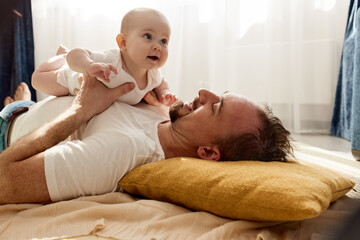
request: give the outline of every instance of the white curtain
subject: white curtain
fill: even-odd
[[[161,0],[61,0],[32,0],[36,66],[46,59],[54,55],[59,43],[71,48],[82,47],[94,50],[103,50],[117,47],[115,38],[119,31],[122,16],[131,9],[137,7],[151,7],[162,11],[169,19],[172,29],[168,61],[162,71],[172,90],[183,100],[192,100],[199,88],[206,88],[218,93],[228,90],[245,95],[257,102],[268,104],[291,131],[298,132],[328,132],[330,124],[346,22],[349,0],[179,0],[175,1]]]

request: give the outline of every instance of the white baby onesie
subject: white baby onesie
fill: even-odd
[[[157,87],[162,83],[163,79],[161,72],[157,69],[153,70],[148,70],[147,80],[148,80],[146,87],[140,90],[134,78],[129,74],[123,70],[122,66],[122,62],[121,53],[119,49],[114,49],[101,52],[92,52],[91,59],[96,62],[102,62],[110,64],[114,66],[117,70],[118,74],[111,73],[109,78],[110,82],[106,82],[98,78],[98,80],[104,83],[107,87],[112,88],[119,86],[127,82],[133,82],[135,85],[135,89],[124,95],[118,98],[119,101],[133,105],[139,103],[146,93]],[[71,95],[74,95],[74,89],[80,89],[80,85],[78,79],[79,73],[72,70],[67,63],[59,70],[57,78],[57,82],[64,86],[68,88]]]

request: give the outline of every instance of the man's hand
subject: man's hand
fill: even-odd
[[[105,110],[119,97],[131,91],[135,87],[134,83],[125,83],[115,88],[108,88],[102,83],[93,77],[85,76],[80,89],[72,105],[77,111],[81,111],[82,115],[86,121],[95,115],[99,114]]]

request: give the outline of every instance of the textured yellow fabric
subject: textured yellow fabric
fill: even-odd
[[[282,221],[300,220],[317,216],[329,206],[330,202],[334,201],[345,194],[354,186],[353,182],[330,170],[316,166],[305,165],[298,162],[291,162],[287,163],[279,162],[242,161],[238,162],[216,162],[190,158],[172,158],[140,166],[130,172],[119,181],[120,186],[127,192],[157,200],[169,202],[184,206],[191,209],[210,212],[220,216],[236,219]]]

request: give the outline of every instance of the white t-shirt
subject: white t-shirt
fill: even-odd
[[[168,114],[159,108],[142,103],[134,106],[117,101],[102,113],[93,117],[89,122],[72,135],[72,141],[64,141],[45,151],[45,172],[47,185],[51,199],[57,201],[75,198],[80,196],[102,194],[117,190],[119,180],[129,171],[142,164],[164,159],[164,154],[158,138],[158,124],[169,119]],[[64,97],[56,98],[52,97],[33,105],[28,112],[19,116],[15,122],[11,136],[11,144],[22,136],[22,131],[26,133],[30,132],[44,121],[52,118],[63,111],[71,102],[74,97]],[[56,109],[56,114],[52,113],[51,109]],[[39,124],[27,124],[35,121]],[[24,127],[30,125],[32,129]]]
[[[139,89],[139,88],[134,78],[129,74],[123,70],[122,66],[121,53],[119,49],[115,49],[102,52],[92,52],[91,59],[95,62],[102,62],[110,64],[114,66],[117,70],[118,74],[111,73],[109,77],[110,82],[106,82],[98,78],[98,80],[104,83],[107,87],[112,88],[119,86],[124,83],[129,82],[133,82],[135,85],[135,89],[128,93],[118,98],[118,100],[132,105],[139,103],[146,93],[158,87],[163,81],[163,77],[158,69],[148,70],[147,79],[147,86],[143,89]],[[74,96],[74,88],[80,89],[80,86],[78,80],[79,73],[72,71],[66,62],[66,64],[60,68],[57,77],[57,82],[69,89],[69,92]]]

